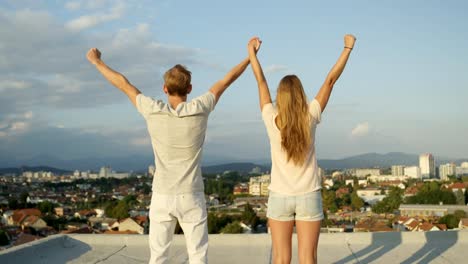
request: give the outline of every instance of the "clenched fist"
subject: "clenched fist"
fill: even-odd
[[[345,47],[353,48],[356,40],[356,37],[355,36],[350,34],[346,34],[344,37],[344,41]]]
[[[260,48],[262,42],[258,37],[254,37],[250,39],[248,43],[248,50],[253,50],[255,53],[256,54]]]
[[[91,63],[95,65],[99,61],[101,56],[101,52],[96,48],[91,48],[87,53],[86,57],[90,62]]]

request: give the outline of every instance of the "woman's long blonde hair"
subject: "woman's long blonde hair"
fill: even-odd
[[[303,165],[307,158],[310,150],[311,138],[310,124],[311,120],[309,112],[307,99],[301,82],[296,75],[286,75],[280,82],[277,90],[276,105],[277,103],[278,113],[276,123],[281,133],[282,147],[287,153],[287,161],[291,161],[296,165]]]

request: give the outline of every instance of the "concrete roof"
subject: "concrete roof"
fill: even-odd
[[[434,231],[432,232],[394,232],[321,234],[319,244],[319,263],[425,263],[464,263],[468,256],[468,231]],[[147,243],[148,235],[130,235],[64,234],[52,236],[26,244],[8,249],[0,252],[0,263],[50,263],[147,263],[149,258],[149,249]],[[244,264],[253,263],[270,263],[271,249],[269,234],[243,235],[210,235],[209,263],[240,263]],[[183,235],[175,235],[171,250],[171,263],[187,263],[187,256]],[[293,258],[292,263],[297,263],[297,249],[296,236],[293,236]]]

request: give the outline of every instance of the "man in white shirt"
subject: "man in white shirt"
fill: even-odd
[[[187,95],[192,91],[191,74],[183,65],[177,65],[165,72],[163,90],[167,95],[168,103],[145,96],[121,74],[108,67],[101,59],[101,53],[95,47],[87,52],[87,58],[110,83],[125,93],[146,121],[154,152],[156,169],[154,176],[152,189],[153,191],[149,214],[150,222],[149,244],[151,253],[150,263],[167,263],[169,250],[177,220],[184,231],[190,263],[207,263],[208,238],[207,225],[207,214],[201,168],[202,149],[206,132],[208,116],[225,90],[241,75],[249,64],[249,58],[245,59],[226,74],[223,79],[216,82],[205,94],[187,102]]]

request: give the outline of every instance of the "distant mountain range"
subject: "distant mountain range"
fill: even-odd
[[[98,171],[101,166],[111,166],[114,170],[121,171],[147,171],[148,165],[153,164],[153,158],[150,156],[137,156],[110,158],[103,158],[93,159],[93,158],[74,160],[62,160],[48,156],[48,157],[37,158],[26,161],[16,162],[15,164],[4,166],[9,168],[0,169],[0,173],[15,173],[28,170],[31,171],[52,171],[59,174],[76,170],[74,169]],[[341,159],[318,159],[319,166],[325,169],[367,168],[372,167],[389,167],[393,165],[419,165],[419,155],[396,152],[386,153],[387,154],[369,153],[349,157]],[[227,163],[220,158],[211,160],[208,157],[204,159],[210,161],[205,163],[202,170],[206,173],[221,173],[228,170],[246,173],[251,171],[254,167],[260,167],[262,171],[269,171],[271,166],[268,161],[251,163],[247,162],[241,162]],[[435,160],[437,165],[455,161],[457,165],[464,161],[468,161],[468,159],[453,159],[435,156]],[[41,165],[46,163],[49,167]],[[0,162],[0,165],[4,162]]]

